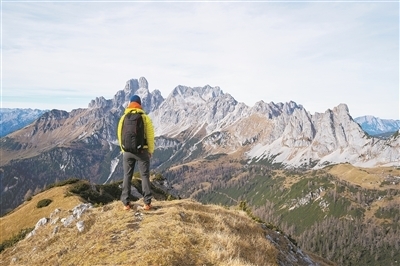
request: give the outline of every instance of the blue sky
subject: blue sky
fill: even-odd
[[[353,117],[372,115],[385,119],[400,119],[399,94],[399,3],[395,1],[339,1],[261,2],[171,1],[167,2],[119,1],[1,1],[1,65],[1,107],[16,108],[60,109],[69,111],[76,108],[86,108],[91,99],[101,96],[109,99],[125,86],[126,80],[143,77],[148,80],[150,92],[158,88],[166,98],[178,84],[193,87],[209,85],[218,86],[237,100],[251,106],[258,101],[277,102],[295,101],[313,114],[317,112],[322,113],[342,103],[347,104]]]

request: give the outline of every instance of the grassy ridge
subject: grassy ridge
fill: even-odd
[[[57,208],[70,209],[83,202],[79,196],[67,196],[70,184],[66,186],[56,187],[42,192],[32,197],[31,201],[26,201],[12,212],[0,218],[0,243],[1,243],[17,235],[22,229],[34,227],[38,220],[44,217],[46,217]],[[53,201],[49,205],[41,208],[37,208],[38,202],[44,199],[50,199]]]

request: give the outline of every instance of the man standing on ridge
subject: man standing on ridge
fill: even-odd
[[[151,206],[152,194],[150,188],[150,159],[155,149],[154,140],[154,128],[150,118],[143,110],[141,104],[140,96],[134,95],[130,98],[130,102],[120,119],[118,125],[118,131],[117,135],[120,147],[123,153],[123,165],[124,175],[122,187],[121,201],[123,202],[125,210],[130,210],[131,208],[129,197],[131,193],[131,182],[133,175],[136,162],[137,162],[142,182],[142,193],[144,200],[144,210],[149,210],[153,207]],[[124,137],[122,136],[126,130],[123,130],[124,122],[124,118],[131,113],[141,115],[142,124],[144,125],[144,145],[138,147],[137,152],[132,152],[126,151],[126,147],[124,147]]]

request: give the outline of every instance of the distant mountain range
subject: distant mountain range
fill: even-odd
[[[28,125],[34,121],[44,113],[49,110],[42,110],[27,108],[26,109],[22,108],[1,108],[0,117],[0,138],[8,134],[18,130]]]
[[[149,91],[147,79],[143,78],[128,80],[123,90],[118,90],[112,100],[98,97],[89,103],[88,108],[76,109],[69,112],[58,110],[52,110],[44,113],[28,125],[1,138],[0,151],[4,155],[0,158],[1,200],[2,206],[14,207],[22,201],[27,190],[39,190],[48,184],[72,177],[87,179],[94,183],[105,183],[122,178],[122,168],[116,134],[118,120],[132,95],[137,94],[142,97],[142,106],[152,119],[156,134],[156,150],[152,160],[151,168],[161,172],[169,167],[207,158],[214,158],[222,156],[235,156],[245,162],[266,162],[288,168],[318,169],[330,164],[347,163],[364,167],[387,166],[399,165],[400,155],[400,138],[398,132],[387,139],[374,138],[367,134],[351,117],[347,106],[343,104],[321,113],[310,114],[304,107],[294,102],[280,103],[258,101],[252,108],[236,100],[229,94],[224,92],[218,87],[205,86],[201,87],[178,86],[164,99],[159,90]]]
[[[361,116],[363,117],[358,117],[353,120],[358,123],[363,129],[366,132],[372,136],[378,136],[378,137],[382,136],[386,137],[389,136],[394,133],[400,129],[400,120],[385,119],[381,119],[373,116]]]

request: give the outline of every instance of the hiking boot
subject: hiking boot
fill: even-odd
[[[151,210],[152,209],[152,205],[150,204],[146,204],[143,206],[143,210]]]

